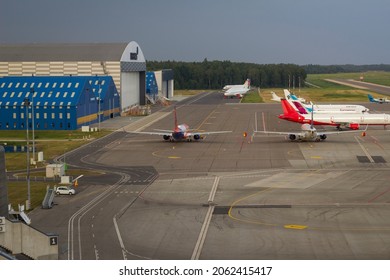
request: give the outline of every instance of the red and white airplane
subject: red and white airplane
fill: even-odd
[[[235,97],[242,98],[244,94],[246,94],[250,89],[250,79],[246,79],[248,80],[243,84],[245,85],[235,86],[234,86],[230,88],[226,91],[224,93],[224,98],[230,97],[231,98]]]
[[[311,115],[310,123],[303,123],[301,126],[301,130],[297,132],[293,132],[291,131],[287,132],[277,131],[254,131],[252,137],[255,137],[255,133],[256,134],[279,135],[283,135],[291,141],[323,141],[327,139],[327,135],[343,134],[348,133],[354,133],[361,132],[356,130],[344,131],[317,131],[314,125],[314,118],[313,120],[314,113],[312,109],[310,116]],[[362,132],[362,136],[365,136],[366,129]]]
[[[293,108],[287,100],[283,98],[281,101],[283,110],[283,114],[279,115],[279,118],[282,119],[294,122],[303,123],[311,123],[314,125],[328,125],[337,127],[339,129],[343,128],[347,128],[356,130],[360,128],[361,125],[390,125],[390,114],[373,114],[367,113],[363,114],[359,113],[336,113],[332,112],[322,113],[318,113],[314,112],[313,116],[313,120],[311,120],[311,116],[302,105],[298,102],[294,102],[295,106],[297,106],[298,112]]]
[[[172,130],[168,130],[154,129],[157,131],[151,132],[130,132],[130,133],[150,135],[156,135],[163,136],[164,141],[170,141],[172,142],[185,140],[189,142],[193,140],[197,140],[204,139],[205,134],[206,135],[217,134],[227,133],[231,133],[233,131],[226,131],[204,132],[195,132],[190,130],[188,125],[186,124],[180,124],[179,126],[177,119],[176,106],[174,109],[174,129]]]
[[[248,87],[250,83],[250,79],[248,79],[243,83],[245,84],[239,85],[225,85],[223,88],[224,91],[229,90],[229,89],[237,87],[237,88],[244,87]]]

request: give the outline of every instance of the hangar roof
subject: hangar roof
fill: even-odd
[[[64,43],[62,44],[28,44],[6,45],[0,45],[0,61],[8,62],[39,61],[120,61],[122,55],[127,47],[128,43],[96,43],[74,44]]]

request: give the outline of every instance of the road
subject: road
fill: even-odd
[[[73,165],[101,170],[103,175],[82,183],[76,196],[55,198],[57,205],[50,210],[33,210],[33,225],[44,231],[60,233],[60,258],[65,259],[389,259],[390,223],[389,219],[390,175],[388,164],[390,157],[389,132],[381,127],[370,127],[366,137],[352,134],[330,136],[325,142],[290,142],[279,136],[243,137],[243,131],[250,135],[254,128],[287,131],[299,129],[299,125],[277,119],[281,111],[280,104],[240,104],[234,99],[223,99],[219,93],[205,93],[176,104],[179,123],[186,123],[192,128],[205,131],[232,130],[231,134],[215,135],[198,142],[166,142],[158,137],[132,134],[120,131],[66,155],[66,160]],[[146,130],[173,128],[172,105],[159,112],[160,116],[148,126],[128,125],[125,130],[139,129]],[[380,109],[376,104],[364,103],[373,111]]]
[[[358,81],[351,79],[345,80],[347,79],[326,79],[326,80],[331,82],[349,86],[352,87],[369,90],[378,93],[390,96],[390,87],[366,82]]]

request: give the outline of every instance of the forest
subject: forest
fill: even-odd
[[[224,85],[233,84],[243,84],[248,77],[251,81],[251,86],[263,88],[278,87],[303,86],[306,78],[306,72],[304,67],[293,64],[264,64],[242,63],[227,61],[209,61],[205,59],[201,62],[153,61],[147,61],[147,67],[148,71],[157,71],[163,69],[174,69],[175,89],[221,89]]]

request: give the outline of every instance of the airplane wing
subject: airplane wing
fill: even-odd
[[[268,134],[285,135],[302,135],[302,133],[300,132],[287,132],[271,131],[255,131],[253,132],[254,134],[259,133]]]
[[[164,132],[165,131],[146,132],[148,131],[143,132],[142,130],[142,132],[134,131],[126,131],[126,132],[134,134],[152,135],[158,135],[163,136],[168,135],[172,135],[172,131],[168,131],[168,130]]]
[[[216,131],[214,132],[191,132],[187,133],[188,136],[199,135],[208,135],[217,134],[230,133],[233,131]]]

